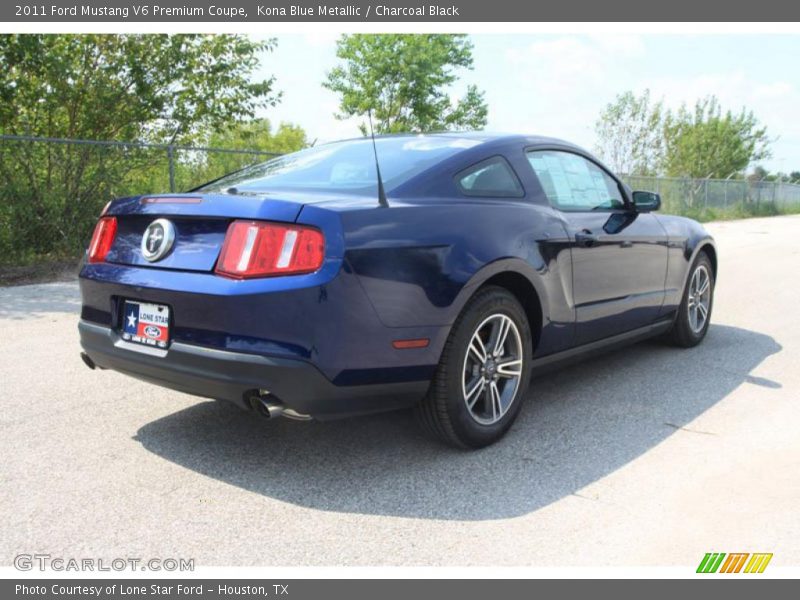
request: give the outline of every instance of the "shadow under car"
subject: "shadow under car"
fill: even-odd
[[[781,385],[749,373],[782,347],[767,335],[730,326],[712,325],[704,344],[684,351],[650,340],[534,379],[519,419],[502,442],[478,451],[464,452],[451,449],[418,434],[409,411],[330,422],[267,421],[219,402],[203,402],[142,426],[135,437],[148,451],[200,474],[278,500],[325,511],[435,519],[484,520],[510,518],[530,513],[577,491],[634,460],[716,404],[743,383],[762,386],[767,391]]]

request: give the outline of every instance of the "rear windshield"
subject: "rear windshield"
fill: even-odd
[[[243,169],[204,186],[197,191],[214,192],[256,193],[276,189],[325,190],[367,194],[375,194],[377,189],[377,178],[371,138],[365,138],[327,144],[286,155]],[[479,144],[478,140],[445,136],[421,136],[416,137],[376,138],[376,143],[381,173],[385,187],[391,189],[403,183],[436,163],[453,155],[464,149]]]

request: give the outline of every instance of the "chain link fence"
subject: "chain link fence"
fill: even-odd
[[[637,176],[626,176],[622,178],[632,189],[652,191],[660,194],[662,199],[663,212],[667,213],[691,216],[706,214],[712,218],[716,215],[724,217],[729,211],[735,216],[741,213],[762,214],[776,213],[800,209],[800,185],[782,181],[757,181],[749,179],[702,179]]]
[[[277,155],[271,152],[189,146],[0,135],[0,263],[20,263],[43,257],[57,258],[75,256],[81,253],[87,242],[98,214],[110,199],[151,192],[184,191],[232,171]]]
[[[149,193],[184,191],[254,162],[262,161],[278,154],[263,151],[155,144],[0,135],[0,263],[17,264],[48,257],[57,258],[78,256],[85,247],[96,219],[103,206],[112,198]],[[783,182],[627,176],[623,178],[632,188],[657,192],[662,196],[663,212],[684,215],[703,220],[800,211],[800,185]]]

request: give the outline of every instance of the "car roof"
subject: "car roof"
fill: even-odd
[[[522,143],[526,145],[553,145],[573,148],[583,150],[579,146],[564,140],[552,137],[537,135],[516,134],[482,131],[442,131],[444,132],[376,134],[375,139],[408,139],[424,137],[442,137],[473,140],[485,144],[491,143],[501,145],[507,143]],[[330,143],[364,140],[363,136],[334,141]]]

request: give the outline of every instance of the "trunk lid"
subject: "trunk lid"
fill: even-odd
[[[106,215],[117,217],[117,231],[114,243],[106,258],[107,263],[142,266],[151,268],[196,271],[213,271],[230,222],[236,219],[247,219],[273,221],[289,223],[295,222],[303,206],[304,202],[271,198],[267,195],[251,196],[214,194],[182,194],[175,195],[141,196],[116,200],[110,205]],[[148,226],[159,217],[169,220],[174,227],[175,235],[172,247],[164,257],[152,262],[146,259],[141,251],[142,238]]]

